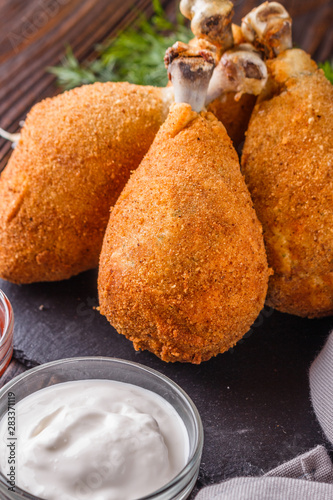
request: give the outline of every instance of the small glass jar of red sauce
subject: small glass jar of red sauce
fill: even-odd
[[[5,294],[0,290],[0,377],[7,367],[11,359],[13,351],[13,338],[14,316],[11,304]]]

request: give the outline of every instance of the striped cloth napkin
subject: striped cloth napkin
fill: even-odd
[[[240,477],[225,481],[219,484],[202,489],[196,497],[197,500],[333,500],[333,465],[323,445],[317,447],[274,469],[261,477]],[[309,375],[310,381],[310,388],[312,404],[318,420],[327,438],[333,445],[333,331],[322,350],[311,366]]]

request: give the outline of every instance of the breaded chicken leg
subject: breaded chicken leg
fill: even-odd
[[[103,244],[99,272],[99,288],[100,310],[117,330],[132,341],[136,349],[148,349],[165,361],[175,361],[199,363],[229,349],[247,332],[263,306],[266,294],[269,273],[260,225],[253,208],[251,199],[241,174],[237,155],[223,125],[210,113],[192,111],[190,104],[180,103],[172,106],[169,116],[157,135],[148,153],[130,179],[112,211]],[[198,89],[198,79],[203,74],[203,87],[206,87],[210,61],[200,62],[200,58],[187,58],[181,56],[172,62],[171,74],[175,79],[174,85],[182,85],[179,75],[183,72],[183,84]],[[193,107],[198,105],[197,95],[193,100]],[[193,93],[189,91],[187,95],[192,99]],[[176,97],[181,94],[175,89]]]
[[[305,52],[299,49],[293,49],[282,52],[276,59],[267,62],[270,77],[267,86],[253,112],[247,133],[242,160],[242,167],[258,217],[263,226],[269,265],[274,269],[274,275],[270,278],[267,303],[280,311],[307,317],[318,317],[333,314],[333,87],[323,73]]]
[[[0,178],[0,277],[18,283],[60,280],[97,266],[103,238],[109,216],[110,206],[114,204],[132,171],[137,167],[153,140],[156,133],[166,117],[172,97],[172,90],[132,85],[125,83],[97,83],[78,88],[44,101],[34,106],[28,115],[17,146]]]

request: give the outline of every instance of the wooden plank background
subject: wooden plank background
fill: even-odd
[[[20,123],[34,103],[48,96],[52,96],[60,91],[55,84],[55,77],[46,71],[46,67],[58,64],[65,51],[66,44],[70,44],[77,58],[81,61],[94,56],[94,47],[115,35],[134,20],[138,10],[152,14],[152,0],[0,0],[0,127],[13,132],[18,131]],[[293,35],[295,44],[308,52],[319,62],[333,57],[333,0],[284,0],[283,3],[293,18]],[[257,0],[235,0],[235,22],[239,23],[244,15],[261,2]],[[11,151],[10,142],[0,139],[0,172],[7,162]],[[6,374],[1,377],[0,386],[25,368],[17,362],[12,362]],[[170,17],[174,18],[179,2],[175,0],[163,0],[162,3]]]

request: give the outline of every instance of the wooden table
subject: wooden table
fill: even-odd
[[[94,56],[94,46],[108,39],[133,21],[137,14],[131,7],[133,6],[149,15],[152,11],[151,0],[28,0],[3,0],[0,4],[0,127],[13,132],[19,131],[19,122],[24,119],[31,106],[38,101],[48,96],[52,96],[60,91],[55,84],[55,78],[46,71],[46,67],[58,64],[65,51],[65,45],[70,44],[79,61]],[[333,57],[333,0],[286,0],[282,2],[289,11],[294,20],[293,29],[295,44],[309,52],[318,62]],[[262,2],[255,0],[237,0],[235,4],[235,23],[239,21],[248,11]],[[0,381],[0,387],[13,377],[26,369],[24,365],[13,359]],[[11,153],[10,143],[0,139],[0,171],[3,169]],[[164,0],[162,3],[171,17],[175,15],[179,3],[174,0]]]

